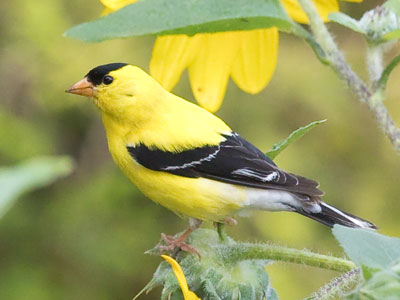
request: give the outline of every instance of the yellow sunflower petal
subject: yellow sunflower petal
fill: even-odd
[[[238,39],[240,35],[236,32],[221,32],[223,33],[203,34],[199,34],[195,36],[198,40],[200,47],[193,62],[189,67],[189,75],[192,89],[195,97],[199,104],[211,112],[215,112],[221,106],[226,89],[234,58],[236,57],[239,46]]]
[[[113,12],[114,12],[114,11],[106,7],[106,9],[105,7],[101,14],[101,16],[104,16],[109,14]]]
[[[139,0],[100,0],[101,3],[112,12],[116,10],[120,9],[125,6],[138,1]]]
[[[274,28],[240,32],[239,44],[240,43],[238,54],[233,64],[232,73],[232,77],[236,84],[243,90],[248,93],[254,94],[260,92],[267,84],[271,78],[276,66],[278,49],[279,34],[277,28],[273,27]]]
[[[181,289],[185,300],[201,300],[195,293],[189,290],[185,276],[179,264],[172,258],[166,255],[161,255],[161,257],[167,261],[171,266],[174,273],[177,279],[179,285]]]
[[[282,0],[282,4],[292,19],[300,23],[308,23],[308,19],[306,15],[303,11],[298,1],[296,0]],[[324,22],[328,22],[328,15],[333,12],[338,12],[339,8],[337,0],[314,0],[314,4],[315,4],[318,12]]]
[[[186,35],[170,35],[166,36],[162,36],[157,38],[153,48],[152,57],[150,63],[150,74],[168,90],[171,90],[177,83],[183,71],[193,59],[197,52],[198,46],[198,39],[195,37],[189,37]]]

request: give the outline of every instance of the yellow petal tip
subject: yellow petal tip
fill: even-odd
[[[171,257],[166,255],[162,255],[160,256],[170,264],[175,275],[177,279],[179,286],[180,286],[185,300],[201,300],[195,293],[189,290],[185,276],[178,262]]]

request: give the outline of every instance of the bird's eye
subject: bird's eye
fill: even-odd
[[[107,85],[111,84],[113,82],[114,78],[112,76],[106,75],[105,77],[104,75],[102,82]]]

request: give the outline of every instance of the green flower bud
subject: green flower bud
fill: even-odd
[[[377,44],[386,42],[392,38],[391,33],[400,30],[400,21],[397,15],[391,10],[383,6],[379,6],[365,13],[358,23],[358,25],[363,32],[364,32],[366,37],[369,42]]]
[[[222,242],[215,230],[199,229],[190,235],[190,242],[202,256],[201,260],[196,256],[181,252],[176,259],[179,263],[184,273],[190,290],[196,293],[202,300],[221,299],[237,300],[241,299],[262,300],[266,299],[270,300],[277,299],[275,291],[271,288],[268,276],[265,270],[265,265],[270,263],[270,261],[257,259],[230,260],[231,257],[238,257],[231,251],[242,251],[235,248],[241,244],[228,237]],[[148,291],[157,286],[162,285],[163,289],[161,299],[183,299],[182,292],[174,274],[169,266],[166,262],[162,262],[155,273],[151,282],[146,286],[145,290]],[[242,247],[246,247],[245,243]],[[150,251],[155,254],[156,252]]]

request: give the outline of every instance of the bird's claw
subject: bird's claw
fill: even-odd
[[[201,256],[200,254],[195,247],[189,244],[185,243],[180,237],[176,237],[162,233],[161,236],[161,240],[166,244],[164,245],[160,244],[158,248],[163,252],[170,252],[174,257],[180,251],[184,251],[197,255],[201,260]]]

